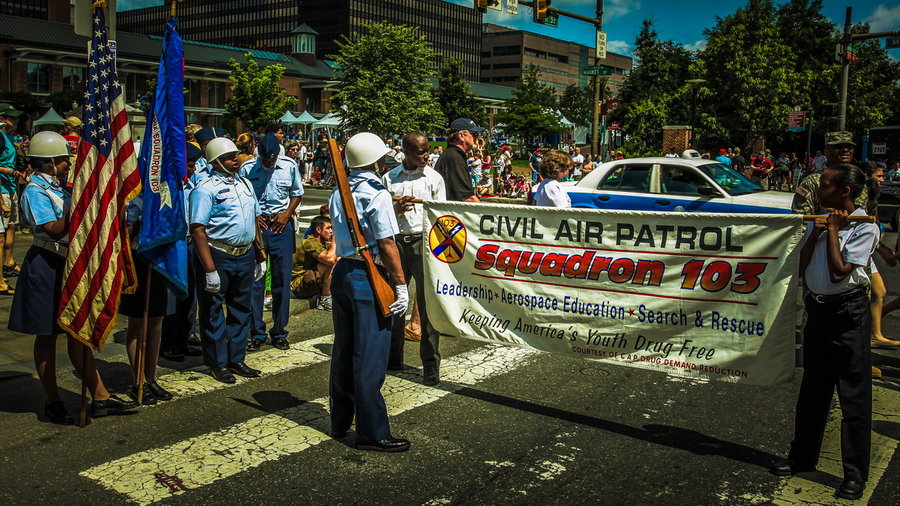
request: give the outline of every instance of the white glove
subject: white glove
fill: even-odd
[[[212,293],[219,293],[221,286],[221,281],[219,275],[217,271],[206,273],[206,282],[205,291]]]
[[[395,300],[389,307],[392,314],[398,316],[405,315],[409,305],[408,285],[399,285],[395,287]]]
[[[266,271],[267,263],[266,261],[262,261],[257,264],[255,268],[254,275],[254,281],[258,281],[265,275]]]

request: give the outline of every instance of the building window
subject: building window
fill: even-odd
[[[493,56],[519,55],[521,52],[521,46],[517,45],[511,45],[509,46],[500,46],[494,47],[493,52]]]
[[[520,68],[520,64],[517,62],[513,62],[515,63],[501,63],[493,64],[493,69],[497,70],[498,69],[516,69]],[[482,65],[482,68],[484,68],[484,65]]]
[[[80,67],[73,67],[63,66],[63,90],[82,90],[83,86],[85,69]]]
[[[217,81],[208,81],[209,108],[217,108],[219,109],[224,108],[225,98],[225,87],[226,83]]]
[[[34,93],[50,93],[50,66],[46,64],[34,63],[27,63],[27,87],[29,92]]]
[[[200,107],[201,89],[200,81],[195,79],[186,79],[183,86],[187,89],[187,93],[184,98],[184,105],[188,107]]]

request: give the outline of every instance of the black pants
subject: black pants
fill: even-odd
[[[187,298],[176,303],[174,314],[166,315],[163,321],[161,344],[162,349],[184,351],[190,335],[196,332],[196,312],[197,308],[196,287],[194,264],[194,247],[192,243],[187,247]]]
[[[419,310],[421,325],[420,358],[425,369],[439,369],[440,359],[439,344],[440,334],[432,328],[429,322],[424,296],[425,292],[424,263],[422,255],[423,243],[419,240],[410,244],[398,239],[397,244],[405,278],[408,284],[412,278],[416,282],[416,300]],[[391,345],[388,366],[392,368],[402,366],[403,362],[403,355],[405,320],[405,315],[401,316],[394,316],[395,320],[392,328]]]
[[[842,412],[841,435],[841,451],[845,478],[865,482],[868,476],[870,456],[872,392],[871,383],[870,329],[871,325],[870,301],[867,293],[862,291],[841,302],[818,303],[809,295],[806,299],[807,321],[804,330],[804,371],[796,408],[794,440],[791,445],[790,458],[801,467],[814,467],[818,460],[835,386],[837,390]]]

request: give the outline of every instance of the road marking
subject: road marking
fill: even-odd
[[[841,415],[839,403],[835,403],[830,414],[818,466],[819,475],[826,473],[835,476],[837,480],[825,480],[821,483],[798,476],[783,479],[774,494],[772,504],[778,505],[851,503],[834,497],[834,490],[843,478],[843,472],[840,448],[840,431]],[[880,481],[896,450],[899,441],[872,431],[872,450],[868,483],[858,504],[866,504]],[[873,384],[873,421],[900,422],[900,392]]]
[[[147,450],[90,468],[79,475],[93,480],[139,504],[149,504],[205,486],[276,459],[300,452],[330,439],[326,434],[329,428],[328,397],[322,397],[291,408],[251,419],[224,429],[200,435],[165,447]],[[443,383],[438,387],[427,387],[419,383],[420,375],[416,372],[406,372],[388,376],[382,389],[390,415],[395,415],[435,401],[451,393],[522,366],[540,352],[525,348],[489,345],[444,360],[441,367]]]

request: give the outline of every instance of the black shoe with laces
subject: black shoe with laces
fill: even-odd
[[[283,337],[278,338],[272,338],[272,346],[280,350],[288,350],[290,347],[288,340]]]
[[[185,358],[184,354],[177,349],[173,348],[169,348],[160,351],[160,357],[166,360],[174,362],[184,362]]]
[[[155,398],[161,401],[167,401],[173,399],[173,394],[166,390],[162,387],[155,381],[149,381],[146,385]]]
[[[142,394],[141,405],[153,405],[157,404],[157,399],[152,392],[149,387],[148,383],[144,383],[142,390],[143,390]],[[129,396],[136,402],[138,401],[137,388],[134,384],[130,389]]]
[[[45,419],[51,423],[63,425],[74,425],[74,419],[67,411],[63,402],[62,401],[58,401],[49,404],[45,404],[43,414]]]
[[[136,402],[121,399],[115,395],[111,395],[108,399],[98,401],[94,400],[91,404],[91,417],[98,418],[106,416],[124,414],[133,410],[139,406]]]
[[[246,351],[250,352],[254,352],[259,350],[265,342],[265,340],[254,338],[249,338],[246,347]]]

